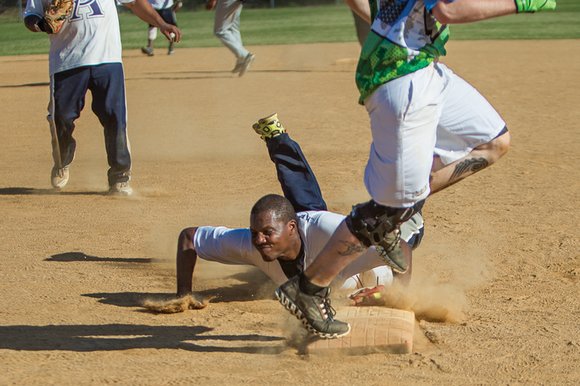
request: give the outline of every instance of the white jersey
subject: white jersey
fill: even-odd
[[[151,5],[154,9],[159,10],[171,8],[174,4],[174,0],[148,0]]]
[[[78,67],[110,63],[122,62],[122,50],[119,23],[115,0],[74,0],[74,6],[71,14],[64,23],[59,33],[50,35],[49,69],[50,75]],[[31,15],[43,16],[45,7],[48,7],[49,0],[28,0],[24,17]],[[117,0],[122,4],[131,3],[135,0]]]
[[[193,239],[194,247],[199,257],[205,260],[236,265],[252,265],[261,270],[277,284],[282,284],[288,280],[278,261],[265,262],[251,241],[251,231],[247,228],[234,229],[223,227],[202,226],[198,228]],[[309,211],[297,213],[299,232],[303,243],[304,257],[304,269],[310,265],[326,244],[345,216],[325,211]],[[375,267],[384,265],[383,259],[379,256],[374,247],[371,247],[358,259],[345,268],[337,277],[337,281],[343,281],[354,275],[370,270]],[[409,224],[405,223],[401,228],[402,238],[407,241],[417,233],[422,226],[422,217],[418,214],[414,217],[418,220]]]

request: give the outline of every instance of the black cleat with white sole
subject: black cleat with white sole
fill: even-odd
[[[275,294],[278,299],[283,306],[301,321],[307,330],[321,338],[328,339],[340,338],[347,335],[350,331],[350,324],[334,319],[335,311],[331,306],[331,302],[329,296],[330,292],[330,288],[324,288],[314,295],[309,295],[300,291],[299,284],[300,277],[296,276],[291,279],[276,289]]]

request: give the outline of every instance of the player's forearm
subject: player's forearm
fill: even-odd
[[[197,259],[197,255],[193,243],[193,237],[195,234],[196,228],[185,228],[180,234],[178,240],[176,263],[177,289],[177,296],[183,296],[192,293],[192,278]]]
[[[369,2],[366,0],[345,0],[347,5],[359,16],[368,23],[371,24],[371,16]]]
[[[439,2],[432,11],[436,19],[443,24],[459,24],[479,21],[517,13],[514,0],[496,0],[492,1],[484,0],[456,0],[452,2],[447,2],[444,0]]]

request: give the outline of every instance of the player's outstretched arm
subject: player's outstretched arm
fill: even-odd
[[[177,296],[179,297],[187,295],[192,293],[192,278],[197,259],[197,254],[194,247],[193,240],[197,228],[193,227],[189,227],[182,230],[179,236],[178,241],[176,263],[177,285]]]
[[[122,4],[130,9],[138,17],[149,24],[159,28],[160,31],[165,35],[168,40],[172,40],[178,43],[181,39],[181,31],[176,26],[166,23],[153,8],[147,0],[136,0],[132,2],[124,3]]]
[[[544,10],[552,10],[556,8],[556,0],[496,0],[492,1],[480,0],[456,0],[452,2],[440,0],[431,11],[438,21],[444,24],[457,24],[474,22],[517,13],[530,12],[534,12]]]

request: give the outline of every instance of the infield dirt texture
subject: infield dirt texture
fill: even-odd
[[[275,111],[309,157],[331,209],[346,214],[353,204],[367,199],[361,178],[370,142],[367,113],[358,103],[353,77],[359,45],[343,44],[250,47],[256,54],[255,64],[243,79],[229,74],[233,60],[226,48],[178,49],[175,55],[145,57],[137,51],[125,51],[130,138],[134,161],[133,178],[134,198],[105,197],[107,168],[102,130],[90,109],[90,98],[77,126],[78,149],[69,185],[61,194],[51,194],[49,177],[51,165],[49,129],[45,117],[48,94],[47,55],[0,58],[0,98],[2,102],[0,172],[0,384],[111,384],[313,384],[363,385],[412,384],[576,384],[580,383],[580,265],[579,260],[580,40],[523,41],[451,42],[445,62],[480,90],[503,115],[512,134],[512,149],[498,164],[430,198],[425,208],[426,236],[415,256],[414,280],[408,296],[394,300],[415,310],[422,320],[417,323],[414,352],[407,355],[377,354],[347,357],[303,357],[283,344],[287,331],[295,326],[273,296],[273,286],[259,273],[200,262],[194,287],[204,295],[218,295],[207,308],[167,316],[143,312],[140,303],[147,298],[162,298],[174,292],[174,257],[177,235],[183,227],[197,225],[247,226],[250,206],[262,195],[280,190],[264,145],[250,128],[254,121]]]

